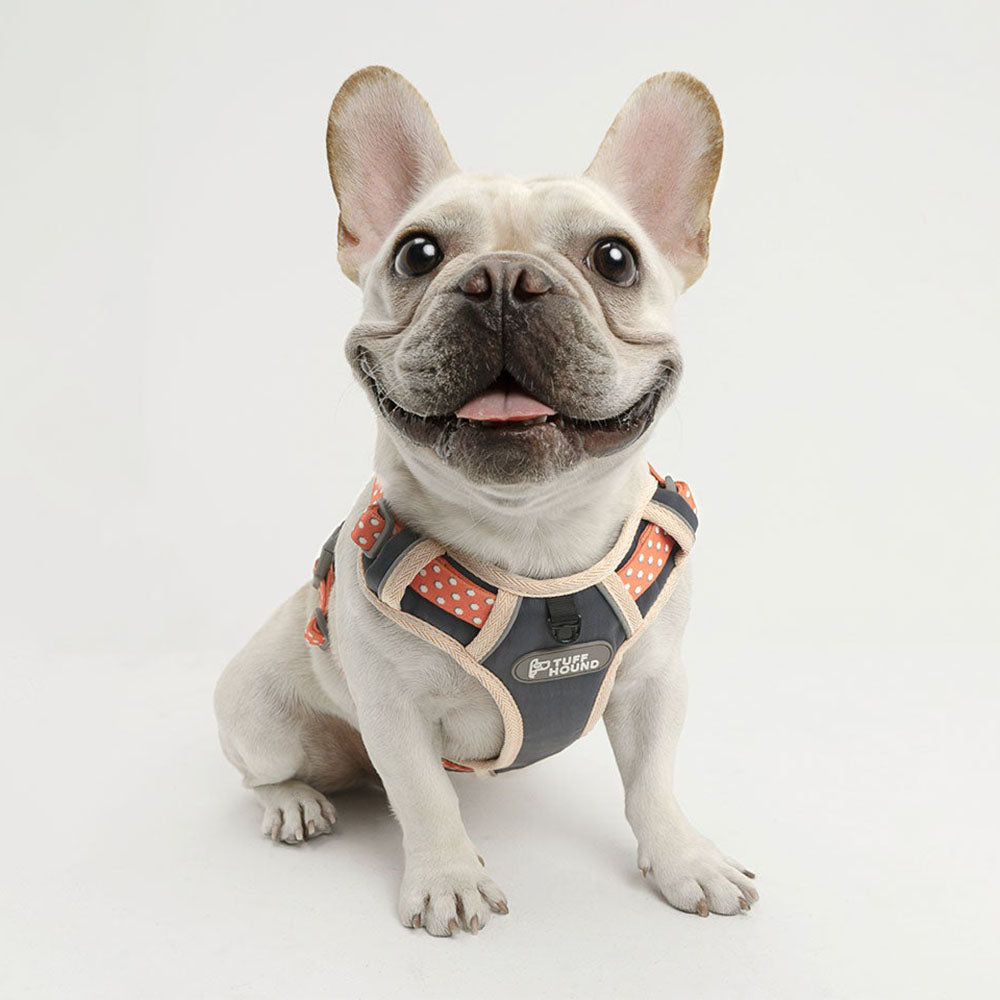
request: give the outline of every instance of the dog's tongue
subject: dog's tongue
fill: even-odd
[[[496,383],[480,395],[463,405],[456,413],[456,417],[478,421],[500,422],[528,420],[539,417],[554,415],[556,411],[529,395],[516,385]]]

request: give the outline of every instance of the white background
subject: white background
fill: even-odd
[[[2,889],[0,992],[9,997],[862,997],[982,996],[997,988],[997,717],[998,407],[997,11],[990,3],[687,4],[643,3],[4,3],[0,9],[2,428]],[[217,749],[209,697],[218,671],[267,613],[307,576],[315,552],[369,475],[374,421],[340,351],[360,300],[339,270],[323,140],[328,103],[344,76],[373,61],[401,70],[426,95],[461,166],[527,175],[581,171],[628,92],[649,74],[682,67],[706,80],[722,108],[727,146],[713,213],[712,264],[679,309],[686,383],[648,446],[657,467],[693,483],[701,510],[696,610],[687,641],[693,699],[680,762],[680,792],[698,825],[760,874],[761,901],[749,917],[701,920],[669,910],[640,879],[603,730],[537,768],[485,784],[457,777],[469,828],[512,904],[480,937],[438,942],[395,923],[400,835],[378,797],[342,797],[338,834],[294,850],[259,839],[257,808]]]

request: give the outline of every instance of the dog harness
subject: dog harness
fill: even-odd
[[[449,770],[497,772],[523,767],[560,751],[591,730],[604,713],[621,657],[670,598],[694,541],[698,520],[692,494],[687,484],[661,477],[649,466],[652,476],[609,553],[587,570],[561,578],[539,579],[519,576],[454,550],[399,523],[375,479],[370,503],[350,531],[359,555],[353,571],[367,599],[389,620],[446,653],[487,689],[504,721],[504,742],[495,760],[442,761]],[[335,578],[334,553],[339,527],[324,545],[314,567],[313,585],[318,589],[318,603],[304,636],[311,645],[328,648],[328,614]]]

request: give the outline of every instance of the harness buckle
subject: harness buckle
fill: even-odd
[[[312,586],[317,589],[320,584],[326,577],[334,561],[336,543],[343,524],[341,523],[324,544],[314,567]]]
[[[579,639],[581,631],[582,620],[577,608],[573,594],[568,594],[555,597],[545,598],[546,610],[546,619],[549,630],[556,642],[563,644],[573,643]]]
[[[384,497],[378,500],[375,505],[379,514],[383,520],[384,524],[373,543],[367,550],[362,551],[368,562],[373,561],[386,543],[393,537],[395,529],[395,518]]]

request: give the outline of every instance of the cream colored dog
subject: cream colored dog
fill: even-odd
[[[363,314],[347,341],[347,357],[374,404],[379,421],[374,471],[399,521],[455,551],[523,576],[546,579],[579,572],[608,554],[650,476],[641,452],[647,432],[674,394],[682,367],[672,322],[674,302],[707,263],[710,203],[721,160],[722,132],[716,105],[704,85],[684,74],[664,74],[647,81],[630,96],[582,178],[524,180],[459,172],[425,102],[408,82],[390,70],[374,66],[354,74],[335,97],[328,122],[329,167],[340,208],[339,261],[363,292]],[[331,830],[335,810],[327,795],[359,783],[381,782],[403,830],[405,873],[398,902],[402,923],[444,936],[461,927],[474,932],[508,906],[463,826],[455,789],[440,761],[496,759],[504,740],[504,720],[485,687],[444,652],[381,615],[357,581],[358,550],[344,531],[336,543],[336,586],[330,603],[329,648],[310,646],[302,638],[317,597],[308,584],[290,597],[228,666],[217,687],[216,708],[224,751],[264,806],[263,833],[290,845]],[[689,572],[681,566],[671,599],[622,658],[603,717],[625,788],[627,816],[638,840],[638,865],[673,907],[695,913],[737,914],[757,899],[750,874],[692,827],[673,796],[673,763],[687,698],[680,648],[689,605]],[[369,503],[367,487],[346,517],[352,525]]]

